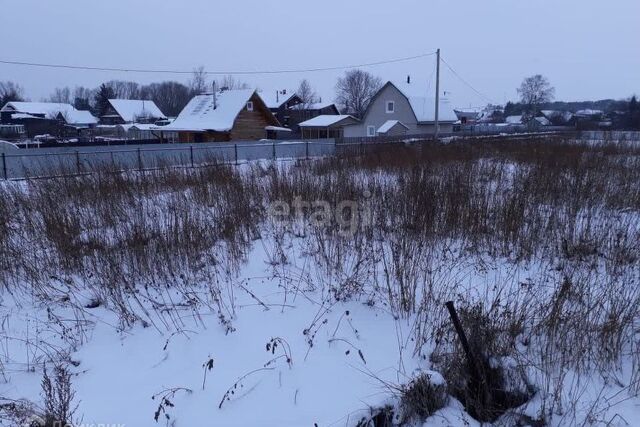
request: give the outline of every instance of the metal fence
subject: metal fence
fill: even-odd
[[[299,159],[330,156],[336,153],[336,144],[334,140],[323,141],[232,143],[195,144],[191,145],[182,144],[132,145],[107,147],[103,146],[91,147],[62,147],[12,150],[1,153],[0,178],[9,179],[16,179],[77,174],[97,170],[145,170],[164,167],[179,166],[191,167],[210,164],[235,164],[255,160],[278,160]]]
[[[145,144],[135,144],[107,146],[57,147],[6,150],[1,153],[0,179],[17,179],[78,174],[100,169],[115,170],[145,170],[163,167],[179,166],[190,167],[212,164],[238,164],[242,162],[257,160],[280,160],[314,158],[381,150],[385,146],[392,147],[404,143],[434,141],[434,134],[425,135],[405,135],[356,138],[343,138],[335,140],[279,141],[249,141],[233,143],[203,143],[188,145],[183,143]],[[524,137],[556,135],[564,132],[543,132],[515,135],[495,135],[499,137]],[[448,136],[478,137],[457,132],[452,134],[441,134],[442,139]]]

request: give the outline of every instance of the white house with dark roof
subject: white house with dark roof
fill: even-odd
[[[357,124],[345,127],[344,132],[344,137],[370,137],[377,136],[380,129],[386,130],[385,123],[391,121],[397,121],[396,126],[400,124],[405,128],[407,135],[431,134],[435,132],[435,99],[425,95],[426,89],[418,85],[410,83],[395,83],[388,81],[376,94],[371,101],[361,121]],[[457,117],[447,99],[441,98],[439,104],[439,120],[440,132],[446,133],[453,131],[453,124],[457,121]]]
[[[105,125],[131,124],[136,123],[154,123],[160,120],[166,120],[167,118],[164,114],[153,101],[147,100],[109,99],[109,107],[105,114],[100,117],[101,123]]]
[[[289,130],[281,128],[279,122],[256,91],[249,89],[242,89],[238,90],[225,90],[214,93],[195,96],[171,124],[151,128],[156,132],[162,134],[166,132],[177,132],[179,141],[188,143],[199,142],[244,140],[257,140],[269,137],[276,132]]]

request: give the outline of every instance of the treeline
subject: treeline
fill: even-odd
[[[574,112],[587,109],[600,110],[606,114],[623,111],[627,111],[630,100],[622,100],[604,99],[606,100],[568,102],[562,101],[546,102],[539,105],[540,110],[548,110],[569,111]],[[505,115],[518,115],[523,113],[527,108],[527,106],[521,102],[507,102],[504,109]]]
[[[213,90],[213,81],[208,81],[206,73],[202,67],[193,71],[191,79],[185,84],[177,81],[166,81],[142,84],[133,81],[117,80],[111,80],[102,84],[95,88],[80,86],[72,88],[68,86],[56,88],[49,97],[45,97],[42,101],[72,104],[76,109],[90,111],[98,117],[103,115],[108,105],[108,99],[133,99],[152,100],[167,116],[177,116],[193,96]],[[11,101],[22,101],[26,100],[23,87],[16,83],[7,81],[8,82],[0,82],[0,107]],[[238,81],[232,76],[226,76],[215,82],[217,87],[226,87],[230,89],[249,88],[248,84]]]

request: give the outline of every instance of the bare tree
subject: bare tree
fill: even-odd
[[[521,100],[521,103],[526,107],[526,113],[533,115],[537,114],[538,105],[553,101],[555,90],[551,85],[546,77],[539,74],[524,79],[521,85],[517,90]]]
[[[207,92],[208,85],[207,80],[207,74],[203,65],[193,70],[192,77],[189,83],[189,88],[193,96],[195,96]]]
[[[69,104],[71,103],[71,91],[69,87],[65,87],[61,88],[56,88],[53,92],[48,99],[48,102],[62,103]]]
[[[152,83],[141,88],[141,96],[145,99],[153,100],[160,109],[162,111],[170,117],[177,116],[191,99],[190,88],[181,83],[172,81],[166,81],[159,83]]]
[[[96,94],[96,90],[87,88],[81,86],[77,86],[74,90],[73,95],[73,104],[76,109],[81,110],[93,110],[93,103]]]
[[[362,118],[372,98],[382,86],[382,80],[379,78],[363,70],[356,69],[345,72],[344,77],[339,78],[336,87],[336,102],[344,107],[345,111],[359,118]]]
[[[107,86],[109,86],[113,91],[115,98],[120,99],[140,99],[140,86],[137,82],[127,81],[114,80],[107,82]]]
[[[222,80],[217,81],[217,88],[224,88],[228,90],[244,89],[248,89],[251,87],[248,83],[237,80],[234,76],[230,75],[222,77]]]
[[[300,83],[296,93],[301,100],[302,100],[302,104],[303,108],[308,109],[310,105],[316,102],[318,98],[316,93],[307,79],[303,79]]]
[[[24,101],[24,89],[18,84],[14,82],[10,81],[0,81],[0,108],[9,102],[18,101]]]

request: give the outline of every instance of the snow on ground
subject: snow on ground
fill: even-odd
[[[87,310],[85,317],[92,325],[69,359],[73,364],[73,382],[83,423],[134,426],[172,425],[178,426],[209,425],[234,426],[353,426],[370,408],[394,402],[394,394],[385,384],[406,384],[418,370],[428,370],[431,366],[424,356],[414,356],[415,347],[410,330],[415,319],[396,319],[383,307],[373,307],[362,301],[343,302],[330,306],[321,303],[320,291],[287,292],[276,279],[263,245],[256,243],[234,291],[236,317],[231,321],[234,331],[228,333],[214,312],[194,314],[186,310],[180,315],[184,323],[180,331],[139,325],[123,330],[116,315],[103,307]],[[613,421],[611,425],[632,425],[639,408],[639,399],[627,399],[622,385],[608,384],[595,377],[577,386],[568,379],[567,390],[584,393],[585,407],[573,408],[580,416]],[[46,350],[7,341],[2,344],[2,361],[7,371],[0,395],[38,400],[42,371],[34,361]],[[69,319],[74,315],[63,303],[4,309],[4,320],[14,336],[54,346],[64,341],[54,328],[42,328],[54,318]],[[502,280],[501,275],[510,274],[519,282],[538,273],[534,270],[484,266],[472,276],[465,276],[462,285],[470,293],[492,292],[486,284]],[[479,426],[456,399],[450,398],[449,404],[426,421],[425,426]],[[526,412],[535,415],[540,403],[538,395],[526,405]],[[163,406],[156,424],[154,416],[162,400],[165,395],[174,406]],[[266,348],[275,337],[281,340],[273,353]],[[76,294],[72,298],[85,303],[91,299],[89,295]],[[552,425],[566,425],[566,414],[553,421]],[[6,294],[2,305],[8,307],[13,299]],[[30,360],[29,365],[19,364],[18,360]],[[314,344],[311,349],[307,342],[311,336]]]

